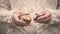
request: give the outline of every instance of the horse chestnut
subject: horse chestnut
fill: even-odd
[[[19,18],[22,20],[26,22],[26,23],[30,23],[31,21],[31,17],[28,15],[23,15]]]

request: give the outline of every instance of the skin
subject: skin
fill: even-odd
[[[29,13],[18,12],[14,12],[13,16],[12,17],[12,22],[15,23],[16,23],[20,26],[25,26],[30,25],[25,22],[19,19],[19,16],[28,14]]]
[[[45,23],[51,20],[51,14],[48,10],[44,10],[37,14],[38,15],[40,16],[37,18],[37,20],[40,24],[41,23]],[[30,13],[18,12],[17,11],[13,13],[15,14],[12,15],[12,19],[13,23],[16,23],[21,26],[27,26],[30,25],[25,22],[19,19],[18,17],[25,14],[29,14]]]
[[[47,10],[42,10],[41,12],[37,14],[39,17],[37,19],[38,22],[41,23],[46,23],[51,20],[52,17],[50,12]]]

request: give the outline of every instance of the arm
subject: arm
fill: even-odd
[[[10,11],[11,9],[10,5],[9,0],[4,0],[0,2],[0,22],[2,23],[3,22],[7,22],[11,21],[11,17],[12,11]]]
[[[7,9],[3,8],[0,8],[0,22],[11,22],[11,17],[12,15],[11,16],[12,12]]]
[[[59,10],[55,10],[47,9],[50,10],[52,15],[52,19],[50,23],[51,24],[60,24],[60,11]]]

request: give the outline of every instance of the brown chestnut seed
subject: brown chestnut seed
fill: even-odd
[[[33,19],[36,20],[38,20],[36,19],[41,16],[37,15],[35,15],[37,16]]]
[[[26,23],[30,23],[31,21],[31,17],[28,15],[23,15],[19,18],[22,20],[26,22]]]

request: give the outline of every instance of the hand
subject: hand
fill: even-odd
[[[40,23],[49,23],[51,19],[51,17],[52,17],[50,12],[48,10],[44,10],[38,14],[36,15],[38,16],[37,21]]]
[[[14,12],[12,16],[12,22],[16,24],[22,26],[26,26],[30,24],[28,23],[27,23],[24,21],[19,19],[20,16],[23,15],[27,15],[29,13],[18,12]]]

